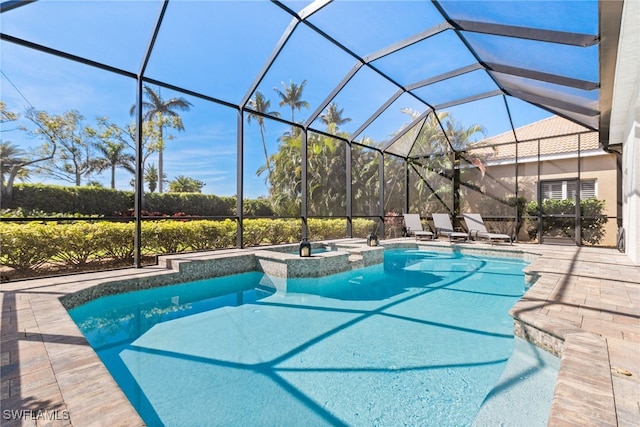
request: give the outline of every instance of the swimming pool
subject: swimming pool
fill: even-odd
[[[513,324],[507,310],[524,294],[523,262],[515,259],[482,258],[466,255],[408,250],[386,250],[382,264],[320,278],[286,280],[286,286],[273,286],[278,279],[255,272],[99,298],[69,312],[134,406],[148,425],[401,425],[470,426],[483,401],[497,381],[513,349]]]

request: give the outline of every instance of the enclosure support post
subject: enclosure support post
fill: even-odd
[[[381,217],[381,222],[380,226],[379,237],[383,238],[386,236],[385,223],[385,208],[384,204],[385,190],[384,157],[383,153],[379,153],[379,164],[378,168],[379,182],[379,213]]]
[[[538,243],[541,244],[543,243],[543,223],[542,200],[542,186],[540,181],[541,169],[540,157],[541,141],[539,138],[537,141],[537,180],[538,192],[537,197],[538,207],[537,211],[538,219]]]
[[[582,217],[581,198],[580,189],[581,191],[581,136],[582,135],[578,134],[578,150],[577,163],[578,161],[577,170],[577,177],[575,200],[575,227],[574,225],[575,242],[577,246],[582,246],[582,238],[581,234],[582,232],[581,221]]]
[[[236,213],[237,217],[236,246],[243,249],[243,173],[244,167],[243,154],[244,150],[243,135],[244,123],[243,116],[243,112],[240,108],[237,113],[237,168]]]
[[[345,169],[346,179],[346,203],[347,225],[347,237],[353,238],[353,219],[352,186],[352,147],[350,143],[345,144],[346,155],[345,153],[346,159],[345,163],[346,167]]]
[[[404,162],[404,197],[404,212],[402,213],[409,213],[409,164],[407,159],[405,157]]]
[[[161,6],[156,19],[154,28],[137,74],[136,97],[136,155],[135,188],[134,215],[135,221],[134,244],[134,264],[136,268],[142,268],[141,255],[142,238],[141,240],[142,210],[144,206],[144,192],[143,143],[143,114],[142,110],[143,102],[143,77],[157,38],[168,4],[168,0],[164,0]],[[162,181],[162,175],[158,178]]]
[[[455,222],[457,218],[460,213],[460,156],[458,152],[454,151],[453,154],[453,177],[452,182],[453,198],[452,215],[455,227]]]
[[[142,78],[138,76],[136,90],[136,144],[135,187],[134,210],[134,265],[137,269],[142,267],[141,252],[142,241],[141,240],[141,217],[144,201],[143,188],[144,173],[142,164],[143,160],[142,139],[143,141],[142,116],[142,99],[143,89]]]
[[[301,204],[302,232],[302,239],[308,238],[307,209],[307,193],[308,195],[307,186],[308,185],[307,178],[308,153],[307,140],[307,129],[301,129]]]

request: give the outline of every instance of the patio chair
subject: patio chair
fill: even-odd
[[[464,241],[469,241],[469,233],[455,231],[452,225],[449,215],[440,213],[434,213],[432,215],[437,236],[443,235],[448,237],[450,242],[452,242],[452,239],[464,239]]]
[[[507,240],[512,245],[512,237],[506,234],[490,232],[488,231],[480,214],[476,213],[467,213],[463,214],[463,218],[466,224],[470,234],[470,236],[476,236],[480,238],[489,239],[492,246],[494,240]]]
[[[421,221],[419,214],[404,214],[404,221],[407,232],[407,235],[413,234],[417,240],[434,240],[434,235],[431,231],[427,231],[423,229]]]

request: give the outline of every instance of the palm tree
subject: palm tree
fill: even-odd
[[[336,129],[340,127],[339,126],[352,120],[351,118],[342,118],[343,109],[338,110],[338,105],[333,101],[327,108],[326,112],[320,116],[322,122],[328,126],[332,124],[335,125]]]
[[[483,172],[484,164],[481,158],[474,155],[469,155],[464,152],[473,144],[470,140],[471,136],[477,133],[483,134],[487,131],[482,125],[474,124],[466,128],[446,111],[429,114],[424,123],[414,145],[413,152],[424,154],[420,158],[411,160],[411,167],[417,175],[417,181],[412,190],[416,195],[410,199],[415,200],[415,208],[425,212],[434,212],[443,205],[453,207],[452,195],[458,191],[451,186],[457,186],[461,181],[460,177],[461,169],[455,165],[456,161],[449,155],[453,152],[456,157],[463,157]],[[403,109],[402,112],[408,114],[413,118],[417,118],[419,113],[410,109]]]
[[[26,166],[31,163],[25,151],[10,142],[1,141],[0,144],[0,173],[1,195],[9,200],[12,195],[13,182],[17,178],[24,180],[28,179],[29,171]]]
[[[179,175],[173,180],[169,182],[170,192],[179,193],[201,193],[203,188],[206,184],[199,180],[181,175]]]
[[[280,113],[273,111],[268,111],[270,107],[270,100],[267,100],[260,91],[256,91],[254,98],[249,101],[249,106],[258,113],[260,113],[275,117],[280,117]],[[258,125],[259,125],[266,165],[268,172],[267,180],[269,178],[272,172],[270,164],[265,140],[264,131],[265,127],[263,115],[252,113],[248,113],[247,120],[250,124],[252,119],[257,121]]]
[[[280,143],[278,151],[271,156],[270,161],[274,165],[272,174],[270,179],[269,198],[275,213],[279,216],[300,216],[302,179],[301,138],[296,138],[286,133],[279,139]],[[257,171],[259,175],[265,169]]]
[[[156,189],[158,184],[159,178],[158,170],[153,163],[145,168],[143,180],[147,182],[148,186],[149,192],[153,193]],[[167,182],[166,181],[167,176],[164,173],[163,177],[163,181]]]
[[[135,157],[131,154],[124,152],[127,147],[123,142],[103,141],[102,142],[94,144],[102,156],[94,160],[94,167],[99,173],[110,168],[111,176],[111,188],[115,190],[115,171],[118,166],[122,166],[131,173],[135,173],[135,169],[132,167],[135,163]]]
[[[144,86],[145,93],[149,101],[142,103],[143,117],[143,121],[150,121],[155,119],[159,130],[158,153],[158,176],[163,176],[163,153],[164,149],[163,132],[163,128],[167,125],[180,131],[185,130],[180,115],[174,110],[184,111],[188,111],[192,104],[182,97],[178,98],[172,98],[165,101],[161,95],[148,86]],[[163,193],[163,180],[159,180],[159,192]],[[136,106],[134,104],[129,111],[132,116],[135,112]],[[170,122],[166,119],[172,119]]]
[[[302,93],[307,82],[305,79],[300,85],[299,85],[290,81],[288,86],[283,82],[281,82],[284,92],[277,88],[273,88],[282,100],[278,103],[281,107],[286,105],[290,106],[292,115],[291,118],[292,123],[295,123],[294,116],[295,109],[300,110],[304,107],[309,108],[308,102],[301,99],[302,97]]]

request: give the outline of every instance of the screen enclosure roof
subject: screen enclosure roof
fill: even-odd
[[[471,137],[474,141],[511,131],[518,142],[517,128],[554,114],[600,133],[600,145],[607,146],[611,96],[622,1],[483,1],[438,0],[428,1],[187,1],[177,0],[119,1],[39,1],[6,1],[1,3],[3,68],[11,69],[13,48],[27,49],[164,87],[255,114],[252,101],[258,92],[272,100],[271,107],[281,121],[292,122],[303,129],[326,133],[403,157],[429,155],[412,147],[427,120],[438,120],[446,112],[465,128],[478,123],[486,130]],[[292,83],[303,86],[308,107],[295,110],[278,105],[275,89],[283,90]],[[332,112],[345,120],[338,127],[326,128],[326,115]],[[455,149],[455,141],[449,141],[449,149]],[[448,130],[439,122],[445,136]]]

